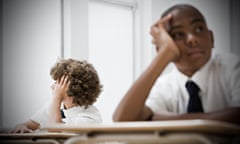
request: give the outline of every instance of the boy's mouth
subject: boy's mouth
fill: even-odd
[[[204,54],[202,50],[193,50],[187,53],[189,54],[186,54],[190,57],[191,57],[195,58],[203,56],[203,54]]]

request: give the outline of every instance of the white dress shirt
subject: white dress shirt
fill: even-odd
[[[229,107],[240,106],[240,62],[239,57],[231,54],[226,54],[214,53],[209,61],[198,71],[190,78],[181,73],[175,66],[170,73],[164,74],[159,77],[155,83],[145,104],[155,113],[175,114],[179,114],[186,113],[189,97],[188,93],[184,84],[190,79],[196,83],[201,89],[199,96],[200,95],[202,101],[204,112],[209,112],[223,109]]]
[[[88,124],[101,123],[102,121],[101,115],[99,111],[95,106],[91,105],[90,105],[86,108],[82,106],[78,106],[67,109],[63,109],[63,110],[65,117],[66,118],[62,119],[65,124],[68,125],[79,125]],[[48,118],[49,104],[51,103],[47,103],[43,108],[38,111],[38,112],[31,116],[31,120],[40,124],[40,127],[46,126]]]

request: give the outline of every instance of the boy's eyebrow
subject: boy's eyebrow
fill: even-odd
[[[193,19],[190,24],[195,24],[193,23],[201,22],[205,23],[204,19],[202,18],[195,18],[197,19]]]
[[[171,26],[170,31],[170,32],[174,30],[175,29],[181,28],[183,26],[179,25],[174,25],[176,26]]]
[[[191,25],[195,23],[201,22],[205,23],[204,19],[202,18],[195,18],[197,19],[193,19],[190,23]],[[184,26],[180,25],[175,25],[171,26],[170,32],[171,31],[173,31],[175,29],[181,28]]]

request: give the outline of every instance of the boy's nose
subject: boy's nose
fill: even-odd
[[[198,44],[198,40],[196,36],[194,34],[190,33],[187,35],[187,44],[191,47],[192,47]]]

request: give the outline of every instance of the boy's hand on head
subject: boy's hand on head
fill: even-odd
[[[180,56],[180,52],[174,41],[171,37],[168,32],[170,28],[170,20],[172,19],[172,15],[167,15],[169,16],[163,17],[164,18],[158,20],[154,25],[152,25],[150,33],[151,34],[153,39],[152,42],[152,43],[156,45],[156,48],[158,52],[161,51],[165,51],[172,55],[172,61],[175,61]]]
[[[69,86],[70,82],[68,79],[68,77],[69,76],[65,75],[63,76],[58,80],[57,80],[53,89],[53,96],[62,101],[64,97],[65,96]]]
[[[61,123],[63,122],[60,110],[61,104],[66,100],[68,96],[67,95],[67,91],[70,84],[70,83],[69,79],[67,75],[63,75],[61,78],[56,81],[53,87],[53,98],[50,105],[49,110],[48,120],[48,124]],[[65,107],[65,104],[64,105]]]

